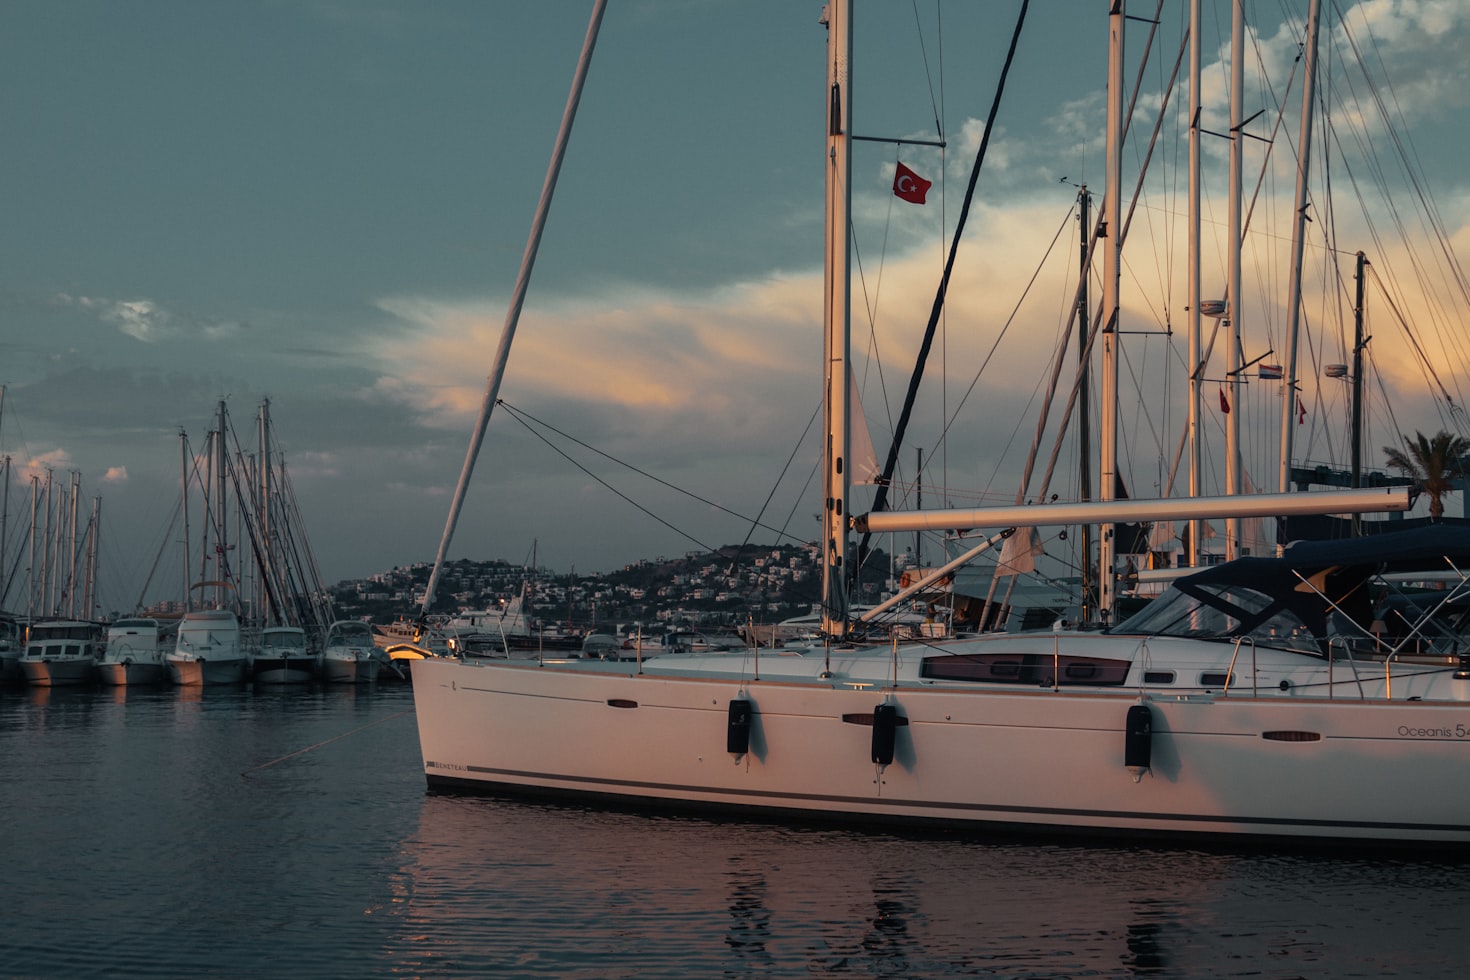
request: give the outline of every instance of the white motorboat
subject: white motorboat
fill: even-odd
[[[28,628],[24,653],[20,662],[28,684],[39,687],[83,686],[94,683],[103,645],[103,629],[99,624],[79,621],[62,620],[34,623]]]
[[[320,674],[320,656],[309,648],[307,633],[302,627],[288,626],[272,626],[261,629],[260,644],[253,661],[253,677],[256,682],[268,684],[301,684],[310,682]]]
[[[97,675],[102,684],[110,686],[154,686],[169,683],[167,656],[175,647],[178,623],[145,617],[116,620],[108,628],[106,648],[97,667]]]
[[[359,620],[340,620],[330,624],[322,654],[322,677],[328,683],[370,683],[377,680],[387,656],[375,643],[373,630],[370,624]]]
[[[226,609],[206,609],[186,612],[179,625],[176,647],[166,658],[171,679],[177,685],[186,686],[243,684],[251,674],[251,657],[239,620],[233,611]]]

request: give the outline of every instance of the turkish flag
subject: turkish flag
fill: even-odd
[[[1225,414],[1229,414],[1231,410],[1230,404],[1222,387],[1219,391],[1219,396],[1220,410]]]
[[[896,165],[896,170],[893,186],[894,195],[908,202],[921,205],[925,204],[926,193],[931,186],[931,182],[922,178],[899,161]]]
[[[1306,415],[1306,410],[1300,396],[1297,401],[1298,413],[1298,424],[1301,425],[1305,423]]]

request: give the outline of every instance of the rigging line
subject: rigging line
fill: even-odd
[[[153,575],[157,572],[165,551],[172,543],[169,539],[179,520],[182,508],[182,500],[176,500],[169,524],[161,538],[161,542],[151,568],[145,580],[134,608],[140,610],[144,608],[146,595],[151,585]]]
[[[1169,105],[1169,97],[1189,40],[1187,31],[1178,53],[1169,85],[1159,111],[1139,175],[1136,181],[1127,214],[1118,233],[1120,248],[1127,240],[1133,217],[1142,194],[1145,177]],[[1083,374],[1080,369],[1074,376],[1073,385],[1059,425],[1058,432],[1037,499],[1044,498],[1047,493],[1080,390]],[[1024,501],[1034,469],[1036,456],[1049,415],[1050,393],[1041,412],[1032,446],[1016,496],[1017,503]],[[1131,127],[1143,76],[1164,0],[1160,0],[1156,12],[1154,24],[1150,29],[1129,105],[1124,115],[1126,133]],[[1089,362],[1103,322],[1104,312],[1100,301],[1081,356],[1082,363]],[[1076,308],[1086,284],[1079,280],[1073,299],[1067,330],[1068,338],[1078,316]],[[1103,225],[1104,209],[1100,209],[1089,242],[1088,256],[1095,254],[1096,243]],[[1060,377],[1065,355],[1059,351],[1051,376],[1052,392]]]
[[[357,734],[384,723],[413,713],[414,708],[408,708],[368,723],[357,728],[294,751],[275,759],[249,768],[241,772],[241,778],[247,777],[251,774],[292,758],[296,757],[352,735]]]
[[[737,549],[735,557],[738,559],[740,553],[749,542],[756,528],[763,526],[760,522],[771,503],[779,487],[822,409],[822,403],[820,399],[801,434],[798,438],[788,458],[756,516],[751,522],[745,538]],[[776,533],[784,534],[784,530]],[[734,564],[732,560],[732,571]]]
[[[509,412],[529,431],[549,447],[590,477],[600,483],[612,492],[646,514],[707,550],[713,549],[653,514],[584,466],[554,444],[530,424],[532,422],[585,449],[628,469],[641,476],[689,498],[746,522],[751,520],[745,515],[679,487],[604,452],[506,402],[502,399],[496,403]],[[756,526],[779,533],[775,528],[756,522]]]
[[[931,111],[935,118],[935,129],[941,141],[944,137],[944,131],[940,120],[940,116],[936,101],[933,80],[933,74],[929,68],[927,48],[924,43],[924,38],[917,8],[917,0],[913,0],[912,5],[916,28],[916,33],[920,48],[931,100]],[[941,49],[941,72],[942,70],[942,47]],[[936,3],[936,14],[939,9]]]
[[[1449,238],[1432,198],[1428,199],[1419,178],[1419,171],[1412,164],[1419,163],[1417,151],[1406,128],[1401,136],[1400,127],[1395,127],[1377,85],[1367,76],[1366,63],[1360,50],[1354,33],[1339,10],[1343,33],[1363,69],[1374,102],[1384,123],[1411,185],[1436,233],[1437,240],[1447,260],[1460,282],[1462,292],[1470,290],[1464,273],[1452,251],[1447,246]],[[1401,122],[1404,116],[1391,80],[1385,71],[1384,78]],[[1381,54],[1377,54],[1379,43],[1370,25],[1365,20],[1365,29],[1380,66],[1383,62]],[[1407,137],[1408,149],[1404,148]]]
[[[994,128],[1009,71],[1012,65],[1030,0],[1022,0],[1019,14],[971,173],[946,262],[936,294],[900,416],[871,508],[875,512],[886,508],[888,484],[891,480],[917,395],[918,388],[944,305],[949,281],[982,166]],[[869,548],[871,533],[865,532],[859,544],[858,565],[862,565]]]
[[[1448,392],[1406,318],[1394,302],[1393,298],[1388,292],[1384,284],[1378,276],[1373,265],[1370,264],[1366,267],[1381,290],[1385,300],[1419,357],[1424,368],[1437,386],[1446,402],[1453,406],[1454,400]]]
[[[1015,321],[1021,307],[1030,293],[1062,235],[1069,227],[1076,212],[1075,207],[1071,207],[1067,212],[1048,248],[1021,293],[989,350],[983,358],[980,366],[941,431],[941,437],[947,437],[950,429],[956,422],[960,411],[977,386],[981,376],[998,350],[1000,344]]]
[[[550,448],[586,475],[603,486],[612,493],[658,523],[668,528],[708,552],[714,552],[714,548],[696,538],[664,519],[659,517],[647,508],[638,503],[595,474],[558,447],[554,445],[541,433],[535,429],[511,407],[501,402],[496,402],[511,412],[513,418]]]

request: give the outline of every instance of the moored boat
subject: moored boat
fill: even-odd
[[[99,624],[79,621],[59,620],[32,624],[28,629],[24,653],[20,661],[28,684],[38,687],[83,686],[94,682],[103,644],[103,629]]]
[[[893,825],[1136,837],[1278,840],[1315,844],[1470,845],[1470,671],[1459,614],[1470,587],[1470,530],[1436,527],[1340,542],[1292,544],[1280,558],[1242,558],[1183,576],[1139,614],[1104,631],[1062,630],[864,643],[850,623],[850,534],[1294,515],[1402,511],[1411,505],[1407,492],[1280,493],[926,512],[854,516],[849,505],[848,391],[850,43],[846,0],[827,5],[828,257],[826,310],[822,645],[800,650],[670,653],[638,658],[424,659],[412,667],[424,775],[429,786],[674,809]],[[1121,48],[1122,3],[1110,27]],[[1103,561],[1110,593],[1118,564]]]
[[[259,647],[253,659],[253,677],[256,682],[268,684],[301,684],[310,682],[319,674],[320,656],[309,648],[307,633],[302,627],[288,626],[270,626],[261,630]]]
[[[243,636],[240,622],[233,611],[226,609],[207,609],[185,612],[179,626],[176,647],[166,658],[171,679],[176,685],[185,686],[243,684],[250,675],[251,657]]]
[[[102,684],[110,686],[157,686],[170,682],[167,655],[175,646],[178,624],[147,617],[116,620],[108,628],[106,647],[97,668],[97,677]]]
[[[371,624],[358,620],[340,620],[331,624],[324,644],[322,656],[322,677],[328,683],[370,683],[376,680],[388,655],[375,645]]]

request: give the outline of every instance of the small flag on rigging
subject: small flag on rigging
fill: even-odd
[[[1305,423],[1306,415],[1306,409],[1299,395],[1297,400],[1298,416],[1298,424],[1301,425]]]
[[[1221,413],[1229,414],[1231,410],[1230,404],[1222,387],[1219,391],[1219,400]]]
[[[908,202],[923,205],[929,188],[933,182],[924,179],[900,162],[897,162],[893,188],[894,195]]]

